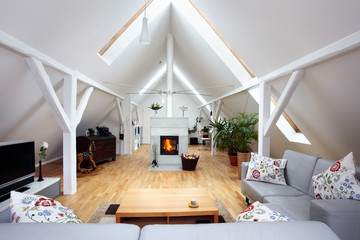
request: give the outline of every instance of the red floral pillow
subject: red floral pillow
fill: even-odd
[[[284,215],[283,215],[276,211],[270,209],[264,205],[257,201],[250,206],[245,210],[239,214],[236,218],[235,222],[246,222],[250,221],[259,222],[263,222],[292,221],[291,219]]]
[[[352,152],[346,156],[342,159],[336,162],[328,169],[324,172],[313,177],[313,181],[314,191],[316,199],[346,199],[344,198],[360,200],[360,186],[359,182],[355,177],[356,170]]]
[[[255,153],[251,153],[251,158],[248,169],[246,179],[250,180],[261,181],[277,184],[286,185],[285,174],[284,170],[288,159],[275,159],[267,157],[264,157]]]
[[[27,222],[38,223],[81,223],[81,221],[75,213],[71,209],[64,206],[60,203],[50,198],[38,195],[31,195],[13,191],[11,193],[11,200],[10,204],[11,212],[11,222],[16,223],[20,222],[21,223]]]

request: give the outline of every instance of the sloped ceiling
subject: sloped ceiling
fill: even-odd
[[[175,40],[175,63],[189,79],[195,88],[200,88],[230,84],[234,87],[228,87],[202,90],[210,96],[203,97],[208,101],[222,95],[239,86],[239,82],[220,59],[190,25],[175,11],[169,8],[155,21],[149,26],[152,39],[151,46],[142,46],[136,40],[109,66],[98,57],[97,53],[109,40],[145,3],[141,0],[76,0],[53,1],[41,0],[26,1],[16,0],[3,0],[0,12],[0,29],[74,70],[78,70],[100,83],[106,81],[135,86],[133,88],[108,84],[104,85],[120,94],[139,91],[166,62],[166,38],[169,33],[173,33]],[[294,2],[284,0],[264,1],[214,0],[216,1],[193,0],[214,26],[219,31],[255,74],[260,77],[341,38],[360,30],[359,1],[354,0],[343,3],[337,0],[303,1]],[[350,52],[305,69],[305,74],[286,111],[313,144],[311,146],[291,143],[276,129],[272,135],[271,154],[275,157],[281,157],[284,149],[288,148],[333,159],[337,159],[354,150],[355,157],[360,160],[360,140],[357,136],[360,130],[356,120],[360,118],[360,110],[356,105],[360,100],[360,95],[356,93],[360,87],[358,63],[360,59],[359,48]],[[1,122],[0,141],[33,138],[37,141],[48,140],[56,149],[49,157],[54,158],[62,155],[62,133],[39,91],[31,74],[22,58],[4,48],[0,48],[1,94],[0,98]],[[106,123],[112,126],[116,135],[119,131],[113,97],[95,89],[77,131],[80,136],[85,129]],[[253,99],[247,97],[247,93],[241,93],[234,96],[224,99],[224,115],[232,116],[244,109],[246,98],[248,103],[247,111],[257,111],[256,104]],[[62,74],[47,68],[60,98],[62,97],[61,82]],[[132,100],[143,107],[144,116],[148,114],[146,107],[154,96],[146,95],[142,96],[134,95]],[[273,95],[277,99],[286,83],[289,76],[273,81]],[[193,102],[191,108],[196,109],[201,103],[193,96],[185,97]],[[166,88],[166,79],[162,78],[153,88]],[[187,88],[175,77],[178,88]],[[85,85],[80,84],[78,92],[80,97]],[[189,121],[194,122],[195,115],[191,115]]]

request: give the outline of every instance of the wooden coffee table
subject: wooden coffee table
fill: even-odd
[[[219,211],[214,202],[210,197],[205,189],[199,188],[173,189],[135,189],[129,190],[121,201],[121,204],[116,213],[116,223],[131,223],[136,224],[141,227],[148,224],[179,224],[205,222],[210,222],[217,223]],[[194,199],[195,199],[200,206],[196,208],[189,208],[188,203]]]

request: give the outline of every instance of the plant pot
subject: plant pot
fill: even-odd
[[[249,162],[250,160],[251,155],[249,151],[249,153],[244,153],[238,152],[237,155],[238,171],[238,175],[239,179],[241,179],[242,163],[243,162]]]
[[[228,155],[230,162],[231,166],[237,166],[237,156]]]
[[[182,163],[183,170],[190,171],[194,171],[198,162],[200,156],[191,156],[190,158],[183,155],[181,155]]]

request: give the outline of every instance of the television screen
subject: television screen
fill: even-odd
[[[0,142],[0,195],[5,194],[22,186],[34,181],[35,169],[35,160],[34,145],[34,141],[18,141],[14,142]]]

